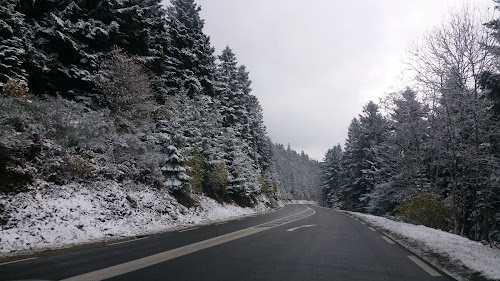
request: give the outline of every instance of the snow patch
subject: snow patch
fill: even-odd
[[[165,190],[158,190],[142,185],[135,185],[125,186],[112,181],[89,185],[75,184],[59,186],[44,182],[40,182],[28,192],[15,195],[0,195],[0,209],[3,205],[4,212],[0,219],[7,223],[0,226],[0,257],[4,257],[31,253],[37,251],[62,248],[83,244],[162,232],[191,225],[226,220],[269,210],[265,204],[265,200],[259,200],[260,204],[253,208],[245,208],[229,204],[220,204],[210,198],[200,196],[198,206],[189,209],[180,204]]]

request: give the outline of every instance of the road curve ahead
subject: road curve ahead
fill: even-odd
[[[49,280],[317,280],[454,280],[438,270],[427,264],[410,252],[374,229],[347,215],[333,210],[312,206],[290,205],[275,212],[230,222],[191,228],[148,237],[142,237],[133,240],[50,253],[23,261],[13,263],[0,261],[0,280],[44,279]]]

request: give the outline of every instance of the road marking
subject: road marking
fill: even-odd
[[[5,265],[12,264],[16,263],[23,262],[31,260],[38,259],[38,257],[31,257],[33,258],[29,258],[18,260],[2,263],[0,263],[0,265]]]
[[[226,222],[218,222],[220,223],[216,223],[216,225],[222,225],[228,223]]]
[[[366,223],[361,221],[360,223],[364,225],[366,225]]]
[[[371,231],[376,232],[376,230],[374,228],[370,227],[368,227]]]
[[[238,218],[240,219],[236,219],[239,221],[246,219],[244,218]]]
[[[184,230],[178,231],[179,233],[186,232],[194,230],[199,229],[199,227],[195,227],[193,228],[186,229]]]
[[[411,255],[407,257],[423,269],[432,276],[437,277],[442,275],[416,257]]]
[[[108,244],[108,246],[116,245],[132,242],[146,239],[149,237],[141,237],[143,238],[138,238],[130,240],[124,241]]]
[[[395,244],[395,242],[390,239],[389,238],[385,236],[381,236],[382,238],[390,244]]]
[[[293,228],[286,230],[289,232],[291,232],[298,229],[303,228],[308,228],[316,226],[316,224],[312,225],[305,225]]]
[[[307,209],[298,213],[279,219],[269,222],[270,223],[289,218],[290,219],[281,224],[272,226],[263,226],[263,224],[234,232],[223,235],[171,250],[160,253],[135,260],[77,276],[62,280],[63,281],[97,280],[102,280],[111,278],[164,262],[195,252],[245,237],[251,235],[279,226],[312,216],[316,213],[313,209],[306,207]],[[292,218],[302,213],[306,213],[304,215],[292,220]],[[312,213],[307,213],[308,211],[312,211]]]

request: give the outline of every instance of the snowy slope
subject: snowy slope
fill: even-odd
[[[160,232],[191,225],[223,220],[265,211],[269,209],[262,203],[254,208],[243,208],[238,206],[226,204],[222,205],[207,197],[198,197],[199,203],[197,207],[189,209],[181,205],[166,191],[153,189],[146,186],[131,185],[125,188],[123,184],[110,181],[85,186],[76,184],[63,186],[51,185],[41,182],[29,192],[12,196],[0,195],[0,206],[4,206],[3,220],[7,220],[7,224],[0,227],[0,257],[18,255],[46,249],[62,248],[80,244]],[[259,202],[265,202],[266,198],[258,198]]]
[[[474,279],[474,273],[479,273],[489,279],[496,280],[500,280],[500,249],[479,243],[460,236],[420,225],[416,225],[399,222],[384,218],[370,215],[352,212],[347,212],[353,215],[376,227],[390,233],[392,237],[397,239],[412,250],[427,257],[442,266],[448,267],[441,261],[436,261],[435,256],[444,257],[449,262],[451,262],[453,270],[464,266],[468,272],[462,272],[461,277],[467,279]],[[460,278],[460,276],[454,276]]]

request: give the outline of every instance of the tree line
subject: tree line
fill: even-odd
[[[446,22],[430,31],[410,52],[408,64],[413,83],[404,90],[387,96],[378,103],[370,102],[364,106],[362,113],[351,121],[344,149],[339,144],[327,152],[323,163],[323,197],[326,205],[343,209],[397,217],[405,221],[435,227],[477,240],[490,241],[500,241],[500,78],[498,59],[500,54],[500,19],[484,19],[479,9],[471,6],[466,6],[450,12]]]
[[[275,198],[278,193],[288,197],[273,151],[274,144],[267,136],[262,109],[257,98],[251,94],[251,81],[246,67],[239,63],[232,49],[228,46],[217,57],[208,37],[203,31],[204,21],[199,15],[201,8],[192,0],[172,0],[165,9],[159,0],[2,0],[0,11],[0,54],[0,86],[2,93],[0,100],[0,189],[3,194],[22,192],[51,183],[63,185],[74,182],[103,181],[111,180],[127,185],[141,184],[167,189],[182,203],[190,206],[196,203],[193,195],[204,194],[222,201],[233,201],[249,207],[257,202],[256,196],[263,193]],[[308,191],[300,197],[315,197],[321,188],[317,185],[305,187]]]

